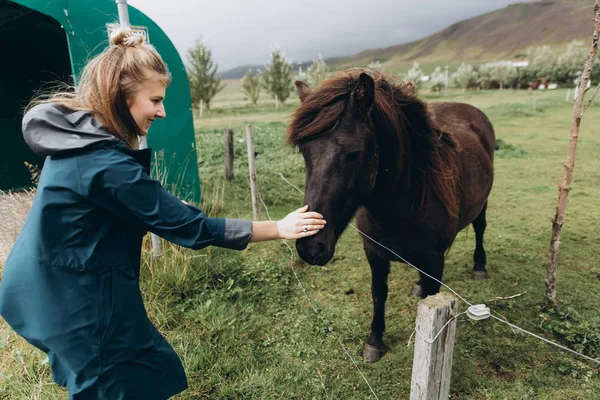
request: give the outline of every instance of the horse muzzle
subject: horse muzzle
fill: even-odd
[[[296,248],[300,257],[309,264],[323,266],[332,259],[335,251],[335,240],[333,232],[327,232],[327,227],[320,232],[313,236],[305,238],[299,239],[296,242]]]

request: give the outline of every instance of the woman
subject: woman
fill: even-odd
[[[181,246],[198,249],[211,245],[241,250],[250,242],[281,238],[294,239],[315,234],[326,224],[321,215],[301,207],[279,222],[257,222],[206,217],[198,208],[185,204],[162,189],[159,183],[149,177],[150,150],[137,150],[137,144],[147,133],[153,121],[166,116],[163,101],[171,77],[166,65],[152,46],[142,44],[142,38],[120,28],[110,37],[113,45],[88,63],[75,91],[58,93],[30,109],[23,118],[23,132],[26,142],[38,155],[47,156],[33,205],[23,229],[6,262],[0,288],[0,314],[17,333],[49,356],[54,381],[68,389],[70,399],[165,399],[188,388],[180,359],[147,317],[139,287],[139,270],[142,239],[147,230]]]

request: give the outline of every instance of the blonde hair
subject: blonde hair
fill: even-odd
[[[64,106],[72,110],[83,110],[91,112],[114,136],[128,143],[129,147],[134,147],[138,138],[144,134],[137,125],[130,112],[127,102],[139,88],[150,79],[157,79],[167,87],[171,81],[171,75],[166,64],[153,46],[148,44],[144,44],[142,36],[134,33],[130,28],[112,25],[113,31],[110,37],[111,46],[107,48],[88,62],[82,72],[77,85],[64,87],[54,93],[39,96],[30,103],[28,109],[34,105],[42,103],[56,103]]]

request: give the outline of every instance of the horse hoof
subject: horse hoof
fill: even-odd
[[[382,357],[383,353],[383,351],[367,343],[365,346],[363,353],[363,358],[367,361],[373,363],[377,361]]]
[[[484,280],[488,278],[487,272],[485,271],[473,270],[472,273],[472,279],[475,280]]]
[[[423,292],[423,290],[421,286],[417,284],[413,287],[413,288],[411,292],[411,296],[416,296],[414,297],[422,298]]]

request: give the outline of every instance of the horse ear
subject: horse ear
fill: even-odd
[[[305,82],[301,81],[295,81],[295,85],[297,89],[298,95],[301,102],[303,102],[305,99],[311,92],[309,87]]]
[[[405,88],[407,93],[412,95],[416,95],[416,89],[413,81],[410,81],[405,84]]]
[[[374,99],[374,87],[375,85],[373,79],[366,73],[362,72],[358,79],[358,83],[353,93],[353,97],[355,105],[361,108],[364,112],[368,113],[373,105]]]

